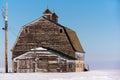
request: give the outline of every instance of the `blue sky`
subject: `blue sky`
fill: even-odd
[[[9,66],[11,67],[11,57],[12,53],[10,51],[12,48],[12,47],[14,44],[18,34],[23,25],[24,25],[42,16],[43,11],[48,7],[51,11],[55,11],[59,17],[59,23],[74,30],[77,34],[82,45],[86,53],[85,54],[85,60],[86,64],[89,64],[91,69],[120,69],[120,0],[8,0],[9,6],[9,53],[9,62],[10,62]],[[0,67],[3,67],[4,65],[4,32],[1,28],[0,31],[0,50],[1,48],[0,55]],[[4,27],[4,21],[2,17],[1,11],[0,13],[0,28]],[[0,0],[0,9],[5,6],[5,1],[7,0]]]

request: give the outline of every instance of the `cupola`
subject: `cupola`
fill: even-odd
[[[44,15],[43,16],[48,19],[51,20],[56,23],[58,22],[58,17],[54,11],[53,13],[47,8],[43,13]]]

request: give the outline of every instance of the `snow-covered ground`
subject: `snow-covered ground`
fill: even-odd
[[[79,72],[75,73],[77,72],[67,73],[0,73],[0,80],[120,80],[120,70],[106,70],[102,71],[104,70],[99,71],[97,70],[92,70],[94,71],[84,72]]]

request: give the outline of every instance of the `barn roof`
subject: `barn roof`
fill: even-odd
[[[84,53],[84,51],[80,42],[75,32],[66,27],[65,28],[67,33],[69,38],[70,38],[70,42],[71,42],[75,50],[76,51],[80,51],[78,52]]]
[[[79,39],[78,38],[75,31],[72,30],[58,23],[56,23],[53,21],[48,19],[43,16],[37,19],[32,22],[29,23],[29,24],[22,26],[24,27],[30,25],[35,23],[33,22],[37,23],[36,22],[43,18],[49,21],[62,27],[63,27],[70,42],[72,47],[73,47],[75,51],[78,51],[82,53],[86,53],[85,52],[83,49]]]
[[[41,53],[44,54],[44,53],[48,53],[51,54],[51,50],[53,53],[52,53],[55,57],[56,55],[61,56],[62,58],[64,58],[64,59],[72,59],[75,60],[76,59],[68,55],[66,55],[62,53],[52,49],[49,48],[38,47],[38,48],[32,49],[30,51],[24,53],[24,54],[20,55],[15,58],[14,58],[14,61],[15,59],[25,59],[25,58],[33,58],[33,56],[30,55],[28,55],[29,53],[38,53],[39,54]],[[45,55],[42,55],[45,56]],[[41,51],[43,51],[41,52]],[[28,56],[27,55],[28,55]],[[64,57],[63,57],[64,56]]]
[[[45,18],[47,20],[51,21],[51,22],[56,24],[64,28],[65,31],[69,41],[70,41],[71,45],[75,51],[78,51],[82,53],[86,53],[85,52],[83,49],[79,39],[78,38],[75,31],[72,30],[58,23],[53,22],[53,21],[48,19],[44,17],[42,18]]]

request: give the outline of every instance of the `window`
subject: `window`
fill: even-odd
[[[29,29],[27,27],[24,31],[25,33],[29,33]]]
[[[61,34],[63,32],[61,28],[60,31]]]

